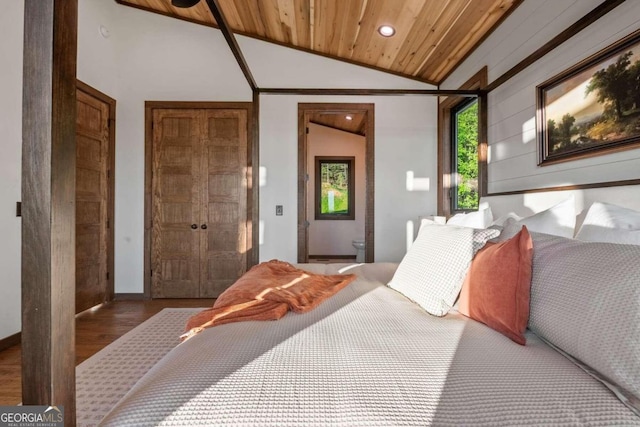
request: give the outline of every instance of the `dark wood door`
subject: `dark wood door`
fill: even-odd
[[[173,298],[216,297],[246,271],[247,189],[247,110],[203,109],[155,109],[153,116],[153,130],[151,276],[152,297],[157,298]]]
[[[109,105],[102,101],[78,89],[77,94],[77,121],[76,136],[77,140],[76,157],[76,313],[104,302],[108,299],[108,232],[109,222],[108,215],[109,179],[108,175],[109,159]]]

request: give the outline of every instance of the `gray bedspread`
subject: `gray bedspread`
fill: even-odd
[[[435,425],[640,425],[640,420],[605,387],[529,332],[526,346],[521,346],[481,324],[454,313],[441,318],[429,315],[418,306],[384,285],[392,276],[395,264],[368,264],[348,270],[361,277],[313,311],[305,314],[290,313],[279,321],[235,323],[210,328],[172,350],[138,382],[101,423],[106,426],[224,426],[228,425],[261,426],[299,426],[322,425],[348,426]],[[346,265],[307,265],[314,272],[334,274]]]

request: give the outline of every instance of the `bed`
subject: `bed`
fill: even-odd
[[[289,313],[280,321],[234,323],[210,328],[179,345],[146,374],[102,422],[106,426],[153,425],[182,426],[213,425],[254,425],[275,426],[322,425],[377,426],[400,425],[640,425],[640,419],[607,388],[531,332],[527,332],[527,346],[520,346],[484,325],[452,311],[444,317],[435,317],[387,285],[398,265],[385,263],[363,264],[302,265],[303,269],[322,274],[355,273],[358,279],[313,311],[303,314]]]

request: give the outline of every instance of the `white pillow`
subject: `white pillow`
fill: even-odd
[[[509,239],[519,232],[523,225],[526,225],[529,231],[570,238],[574,236],[576,217],[574,195],[570,198],[543,211],[521,219],[507,218],[504,224],[504,230],[500,236],[500,240]]]
[[[491,224],[491,226],[502,227],[504,227],[505,224],[508,219],[513,219],[517,221],[522,219],[523,218],[513,212],[510,212],[494,220]]]
[[[619,243],[640,245],[640,212],[610,204],[598,202],[594,202],[589,209],[582,225],[576,235],[576,239],[584,241]]]
[[[493,221],[493,217],[491,209],[488,206],[477,211],[468,213],[459,213],[450,218],[446,223],[448,225],[455,225],[480,229],[484,229],[490,226]]]
[[[428,312],[437,316],[445,316],[453,305],[459,293],[472,259],[477,251],[483,247],[487,240],[498,235],[499,230],[480,230],[466,227],[432,224],[423,221],[421,228],[415,241],[403,259],[388,286],[396,290],[417,303]]]
[[[591,368],[589,372],[606,383],[619,397],[640,415],[640,246],[597,242],[585,242],[536,233],[532,233],[534,252],[531,288],[529,328],[537,335]]]

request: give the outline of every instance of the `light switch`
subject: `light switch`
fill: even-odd
[[[283,205],[276,205],[276,216],[283,216]]]

